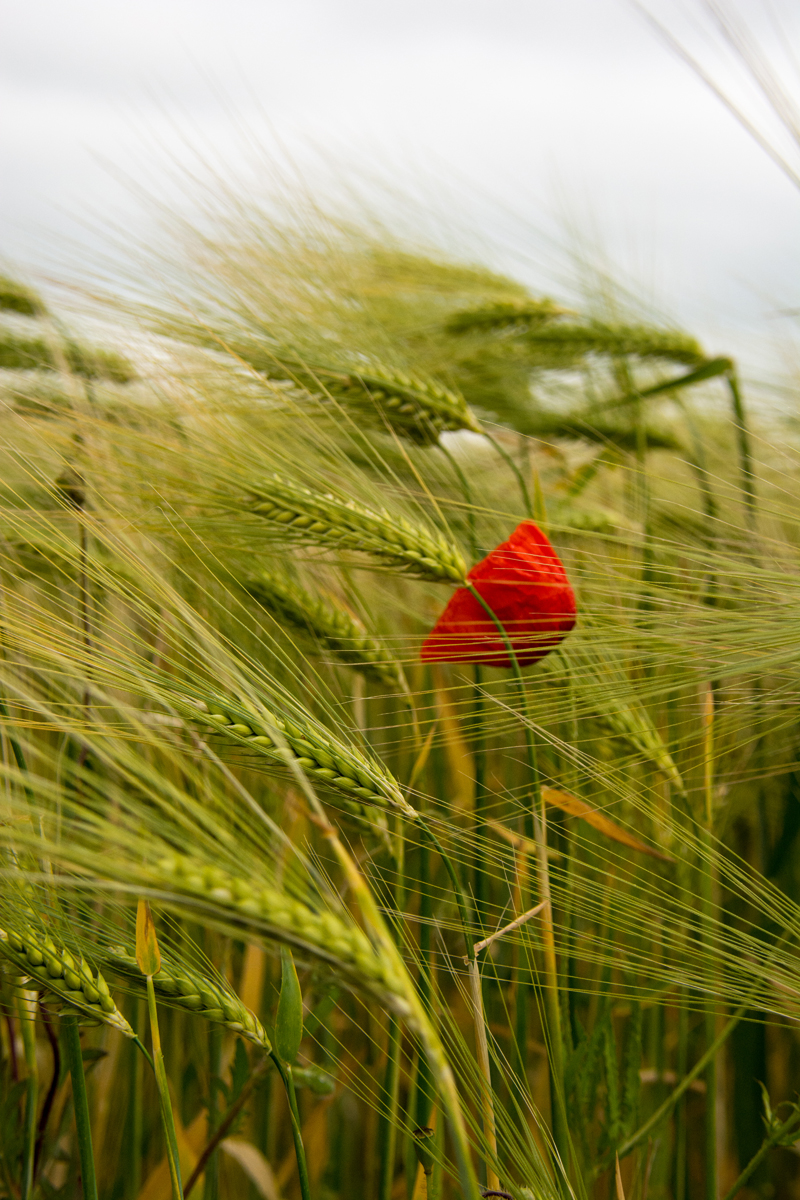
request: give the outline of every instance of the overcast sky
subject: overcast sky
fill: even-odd
[[[0,256],[46,270],[66,232],[94,241],[90,226],[106,218],[142,230],[144,221],[108,163],[170,196],[163,165],[188,137],[238,172],[246,153],[243,133],[270,149],[278,143],[305,164],[311,146],[325,149],[346,179],[349,167],[371,164],[412,191],[417,186],[461,228],[471,227],[506,251],[504,262],[536,287],[537,231],[552,232],[566,213],[680,320],[699,321],[710,338],[781,329],[781,310],[800,308],[800,194],[684,64],[661,42],[627,0],[136,0],[45,0],[5,3],[0,44]],[[769,51],[771,33],[762,22],[760,0],[737,3]],[[716,64],[714,48],[676,24],[706,63]],[[656,9],[673,21],[677,0],[655,1]],[[772,0],[789,19],[796,5]]]

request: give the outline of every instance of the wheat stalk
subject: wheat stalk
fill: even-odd
[[[117,1008],[105,980],[99,971],[94,974],[82,954],[76,959],[65,946],[58,946],[48,934],[40,933],[27,924],[14,929],[0,929],[0,954],[12,963],[26,980],[25,987],[46,994],[48,1006],[61,1014],[87,1018],[112,1026],[132,1039],[135,1035],[133,1030]]]
[[[248,507],[250,511],[278,527],[282,535],[322,547],[333,547],[361,552],[394,569],[419,577],[438,581],[462,582],[466,574],[466,565],[458,548],[439,533],[432,533],[419,524],[413,524],[405,518],[394,518],[384,509],[375,511],[352,500],[345,500],[330,493],[322,494],[275,474],[254,491]]]
[[[156,994],[166,1002],[224,1026],[268,1052],[271,1048],[271,1043],[263,1026],[256,1016],[223,981],[218,981],[184,964],[179,966],[169,961],[162,951],[160,971],[153,979]],[[109,965],[142,991],[146,992],[146,980],[138,967],[135,955],[124,946],[110,946],[108,950]]]
[[[332,598],[313,594],[296,582],[272,573],[262,572],[258,577],[243,584],[244,588],[258,603],[272,611],[285,622],[312,636],[342,662],[383,686],[406,691],[407,685],[400,665],[391,659],[385,646],[368,632],[355,615]]]

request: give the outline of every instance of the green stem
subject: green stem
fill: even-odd
[[[733,366],[729,358],[716,358],[704,361],[696,368],[680,376],[674,376],[659,383],[636,391],[637,397],[646,398],[671,393],[721,375],[727,375]],[[632,395],[629,390],[624,391],[600,406],[601,410],[616,407],[631,401]]]
[[[475,791],[473,833],[479,833],[485,804],[485,741],[481,668],[477,663],[474,668],[475,676],[473,719],[476,733],[473,748],[475,779]],[[459,481],[467,509],[468,517],[470,547],[473,560],[477,561],[479,554],[476,531],[474,503],[469,482],[457,461],[444,445],[439,447],[448,459]],[[483,925],[486,896],[486,877],[480,866],[480,855],[476,844],[473,861],[473,892],[479,927]]]
[[[563,1046],[558,970],[555,946],[546,833],[547,829],[546,811],[541,786],[537,749],[532,723],[529,717],[525,685],[517,656],[503,624],[472,583],[466,580],[465,585],[493,621],[501,636],[508,653],[517,684],[525,734],[532,795],[532,807],[538,871],[539,897],[544,903],[541,916],[541,928],[546,986],[545,991],[545,1005],[549,1035],[551,1098],[554,1143],[564,1171],[568,1167],[570,1141],[565,1108]]]
[[[707,968],[710,982],[714,980],[717,948],[714,932],[713,816],[714,740],[714,695],[710,685],[706,691],[703,719],[704,730],[703,749],[705,811],[705,828],[703,832],[703,844],[708,855],[702,866],[702,918],[704,939],[707,956]],[[705,1105],[705,1174],[706,1200],[718,1200],[716,1116],[717,1088],[716,1058],[712,1056],[705,1071],[706,1092]],[[716,1006],[710,996],[704,1004],[704,1022],[706,1046],[713,1045],[716,1029]]]
[[[490,435],[484,431],[484,435],[495,450],[504,460],[513,472],[517,480],[522,498],[524,511],[527,517],[534,518],[534,511],[529,490],[522,474],[512,455],[497,441]]]
[[[484,712],[485,708],[482,686],[482,669],[480,664],[476,663],[474,669],[473,710],[472,715],[475,729],[473,745],[475,785],[473,830],[476,840],[474,855],[473,886],[479,926],[483,929],[487,917],[486,906],[489,900],[489,878],[483,869],[481,852],[477,840],[482,837],[485,823],[487,794],[486,783],[486,738]]]
[[[222,1044],[222,1035],[219,1026],[211,1025],[208,1034],[209,1062],[208,1134],[211,1139],[216,1128],[218,1112],[217,1103],[217,1081],[219,1076]],[[219,1154],[215,1152],[209,1157],[204,1180],[203,1200],[217,1200],[219,1189]]]
[[[418,982],[418,993],[430,1019],[434,1019],[432,1008],[433,983],[431,949],[431,926],[433,910],[430,888],[430,850],[427,841],[423,839],[419,844],[419,863],[418,884],[419,906],[419,954],[420,964]],[[419,1053],[409,1090],[408,1111],[414,1128],[428,1127],[433,1100],[432,1074],[425,1054]],[[416,1154],[407,1153],[407,1188],[408,1200],[412,1198],[416,1174]],[[408,1146],[408,1150],[413,1152],[413,1144]]]
[[[695,1065],[683,1078],[670,1095],[651,1115],[645,1123],[618,1148],[618,1154],[621,1160],[640,1144],[656,1128],[667,1118],[694,1081],[702,1074],[739,1023],[747,1010],[747,1002],[738,1008],[725,1026]]]
[[[467,952],[470,953],[472,938],[469,904],[454,863],[424,818],[418,815],[417,824],[421,832],[429,841],[440,856],[451,881],[461,921]]]
[[[387,1059],[384,1080],[384,1093],[386,1100],[386,1110],[379,1115],[379,1147],[380,1145],[378,1195],[379,1200],[391,1200],[395,1165],[399,1102],[401,1035],[401,1025],[397,1018],[390,1014],[388,1020]],[[405,851],[402,822],[399,817],[395,821],[394,840],[396,851],[396,882],[394,892],[394,905],[397,916],[398,942],[401,942],[402,915],[405,907]]]
[[[740,467],[741,489],[744,500],[746,522],[751,530],[755,530],[757,511],[757,505],[755,489],[755,480],[749,434],[743,397],[735,369],[732,365],[726,376],[731,398],[731,402],[737,433],[737,443]]]
[[[682,1092],[676,1099],[675,1146],[675,1175],[674,1188],[675,1200],[685,1200],[687,1160],[687,1120],[685,1096]],[[678,1000],[678,1040],[676,1065],[678,1077],[685,1079],[688,1059],[688,1017],[686,988],[680,988]]]
[[[134,1003],[133,1022],[137,1036],[130,1048],[131,1064],[129,1075],[129,1109],[127,1145],[128,1163],[126,1174],[126,1194],[129,1200],[136,1200],[141,1190],[144,1122],[143,1099],[144,1065],[140,1051],[149,1058],[138,1036],[138,1031],[142,1028],[144,1014],[141,1000],[137,999]]]
[[[442,1189],[444,1138],[444,1122],[438,1119],[435,1130],[436,1154],[432,1173],[428,1180],[427,1191],[427,1200],[440,1200]]]
[[[71,1077],[73,1102],[84,1200],[97,1200],[98,1194],[93,1154],[90,1118],[78,1023],[75,1016],[67,1016],[62,1019],[66,1055]]]
[[[419,865],[419,928],[420,970],[418,988],[420,997],[427,1008],[430,1009],[433,987],[431,952],[431,924],[433,916],[433,907],[430,889],[430,850],[427,844],[420,842],[419,849],[420,860]],[[427,1126],[427,1114],[420,1114],[418,1109],[417,1126]]]
[[[388,1019],[387,1056],[383,1088],[388,1110],[380,1113],[379,1144],[380,1148],[378,1194],[379,1200],[391,1200],[394,1178],[394,1171],[396,1152],[396,1135],[398,1115],[400,1070],[401,1028],[399,1020],[391,1014]]]
[[[34,1016],[36,999],[34,992],[33,1009],[23,990],[21,988],[17,996],[17,1006],[27,1071],[27,1085],[23,1150],[23,1169],[20,1200],[30,1200],[34,1180],[37,1133],[37,1118],[39,1082],[36,1052],[36,1033]]]
[[[167,1153],[173,1196],[173,1200],[183,1200],[183,1191],[181,1182],[179,1156],[174,1120],[160,1037],[153,977],[147,975],[147,990],[148,1008],[150,1020],[154,1070],[159,1097],[165,1134]]]
[[[686,421],[690,436],[692,445],[690,464],[695,474],[702,498],[704,512],[710,522],[715,522],[718,516],[718,508],[711,484],[703,442],[691,409],[681,402],[680,407]]]
[[[732,1200],[740,1191],[750,1177],[758,1168],[772,1147],[778,1144],[793,1128],[800,1120],[800,1114],[795,1110],[790,1115],[785,1122],[775,1129],[765,1141],[757,1152],[745,1167],[729,1191],[725,1195],[724,1200]]]
[[[265,1057],[253,1070],[238,1096],[229,1107],[218,1124],[214,1133],[201,1153],[185,1185],[184,1196],[186,1200],[205,1169],[206,1164],[228,1132],[250,1096],[256,1084],[260,1082],[269,1066],[271,1058]]]
[[[280,1074],[286,1093],[289,1106],[292,1131],[302,1200],[310,1200],[310,1187],[304,1146],[295,1089],[290,1066],[283,1063],[275,1052],[271,1051],[270,1056]]]

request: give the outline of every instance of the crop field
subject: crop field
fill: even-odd
[[[185,227],[146,285],[99,297],[107,337],[10,278],[0,290],[0,1197],[9,1200],[242,1200],[646,1200],[800,1196],[800,867],[800,445],[796,425],[752,401],[734,352],[719,354],[609,287],[569,303],[481,267],[299,205],[292,217],[223,205],[202,230]]]

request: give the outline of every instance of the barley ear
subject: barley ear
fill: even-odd
[[[449,318],[445,325],[445,330],[452,334],[462,334],[474,332],[490,332],[510,330],[522,330],[543,325],[557,317],[571,314],[571,310],[563,308],[548,298],[537,299],[528,299],[495,303],[458,311]]]
[[[135,1036],[133,1030],[117,1008],[104,977],[98,972],[93,972],[83,957],[76,958],[64,946],[58,946],[50,936],[38,932],[28,925],[13,929],[0,929],[0,953],[11,962],[28,981],[26,986],[41,993],[47,1006],[63,1015],[74,1015],[80,1020],[104,1023],[117,1029],[131,1039]]]
[[[308,716],[294,712],[278,715],[265,708],[260,711],[217,696],[189,701],[185,696],[176,700],[195,721],[202,720],[219,732],[275,761],[286,762],[286,750],[311,779],[330,788],[337,805],[354,816],[365,816],[365,807],[393,808],[412,820],[417,818],[416,811],[407,803],[397,781],[382,765],[353,746],[336,739]],[[278,740],[286,744],[287,750],[275,744]]]
[[[376,410],[396,433],[422,445],[437,443],[442,432],[464,430],[483,432],[480,423],[460,393],[418,373],[412,374],[384,363],[370,362],[340,366],[318,362],[302,362],[288,358],[275,365],[266,367],[266,373],[273,378],[280,378],[287,373],[309,393],[332,397],[342,404],[361,410]]]
[[[214,979],[186,964],[177,964],[161,952],[159,972],[152,977],[156,994],[161,1001],[215,1023],[221,1024],[231,1031],[267,1051],[271,1050],[271,1043],[263,1026],[256,1016],[222,980]],[[143,993],[146,989],[146,980],[136,956],[122,945],[108,947],[108,968]]]
[[[244,509],[268,523],[271,535],[283,541],[299,542],[318,547],[350,551],[365,555],[379,564],[415,577],[451,583],[463,581],[467,568],[460,550],[447,538],[403,517],[394,517],[385,510],[374,510],[351,499],[314,491],[275,473],[261,481],[243,502]]]
[[[376,638],[368,633],[363,624],[347,608],[330,597],[311,593],[295,581],[274,572],[263,571],[242,585],[249,595],[283,622],[312,637],[340,661],[383,687],[407,691],[407,684],[400,665],[392,659],[388,649]]]

